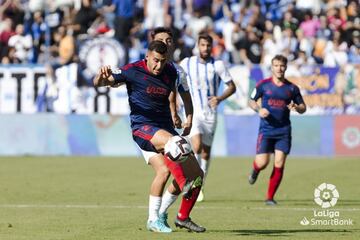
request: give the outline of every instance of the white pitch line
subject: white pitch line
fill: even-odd
[[[299,211],[315,211],[313,210],[319,211],[323,210],[325,211],[328,209],[314,208],[300,208],[282,207],[253,207],[255,208],[250,208],[248,209],[255,210],[282,210]],[[360,209],[358,208],[332,208],[327,210],[336,211],[360,211]]]
[[[0,208],[48,208],[71,209],[136,209],[147,209],[149,206],[141,205],[83,205],[63,204],[65,205],[57,204],[59,205],[54,204],[46,205],[48,204],[41,205],[43,204],[0,204]],[[218,207],[214,206],[195,206],[195,208],[200,209],[215,209],[222,210],[231,209],[252,210],[279,211],[283,210],[290,211],[315,211],[313,210],[319,211],[325,209],[315,208],[302,208],[280,207],[277,206],[273,207],[248,207],[244,206],[234,207],[228,207],[222,206]],[[334,208],[328,210],[337,211],[360,211],[360,208]]]

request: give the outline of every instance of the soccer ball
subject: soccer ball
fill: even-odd
[[[182,162],[186,160],[192,151],[192,149],[190,143],[184,137],[178,136],[172,136],[165,145],[164,152],[165,155],[171,160],[175,162]]]

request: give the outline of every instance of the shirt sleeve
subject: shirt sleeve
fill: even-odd
[[[250,99],[255,100],[253,101],[257,101],[260,97],[261,98],[263,94],[262,85],[263,84],[258,84],[253,90],[250,96]]]
[[[298,104],[303,104],[304,102],[302,95],[301,95],[299,87],[295,86],[294,89],[294,95],[293,100],[296,104],[300,105]]]
[[[216,72],[223,82],[227,83],[233,80],[228,70],[225,66],[224,62],[219,60],[217,61],[215,61],[215,70]]]
[[[113,84],[123,83],[127,81],[126,74],[127,73],[123,70],[118,68],[114,69],[112,69],[112,75],[115,80],[115,83]]]
[[[187,81],[187,75],[183,68],[179,65],[176,65],[177,73],[177,77],[176,86],[178,90],[178,92],[185,92],[189,91],[189,87]]]

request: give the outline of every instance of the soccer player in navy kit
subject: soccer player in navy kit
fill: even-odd
[[[169,106],[169,97],[174,92],[177,76],[177,71],[171,64],[167,63],[168,51],[167,45],[160,41],[154,41],[149,44],[146,59],[126,65],[120,69],[114,71],[108,66],[102,67],[99,73],[94,80],[94,86],[106,86],[117,87],[123,84],[127,86],[130,107],[131,111],[130,116],[133,135],[133,139],[142,150],[150,152],[162,152],[167,141],[173,136],[178,134],[174,129]],[[201,232],[205,231],[205,228],[199,226],[190,220],[189,215],[195,203],[200,190],[203,174],[193,154],[184,162],[190,166],[191,171],[186,171],[186,179],[181,165],[170,160],[166,156],[162,159],[157,158],[156,162],[151,163],[156,173],[157,165],[163,165],[164,161],[170,171],[179,187],[182,191],[186,185],[188,180],[194,183],[189,194],[181,203],[178,215],[174,223],[178,226],[188,228],[189,225],[198,227],[190,230]],[[167,227],[157,219],[146,224],[149,230],[160,232],[171,232],[171,229]],[[192,110],[187,110],[188,115],[192,115]]]
[[[268,187],[267,197],[265,203],[268,205],[276,205],[277,203],[274,199],[274,195],[280,184],[282,177],[286,158],[290,151],[291,147],[291,133],[290,110],[296,111],[301,114],[306,111],[306,107],[298,87],[290,82],[284,77],[287,66],[287,58],[281,55],[276,55],[271,62],[272,77],[259,81],[251,95],[249,103],[250,107],[260,115],[260,124],[256,150],[256,156],[253,164],[253,168],[249,177],[249,183],[254,184],[259,174],[268,164],[272,153],[274,153],[274,165]],[[261,107],[256,101],[261,98]]]

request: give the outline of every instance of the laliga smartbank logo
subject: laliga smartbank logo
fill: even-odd
[[[336,188],[336,186],[332,184],[323,183],[316,188],[315,187],[314,195],[314,199],[315,203],[316,203],[323,208],[325,208],[334,207],[336,204],[339,197],[339,193]]]
[[[335,185],[326,183],[323,183],[314,189],[314,202],[321,207],[321,210],[313,209],[313,216],[309,219],[305,217],[300,221],[300,224],[305,226],[310,225],[332,226],[345,225],[353,225],[353,219],[346,219],[340,218],[340,211],[335,210],[328,209],[335,206],[340,196],[338,191]]]

